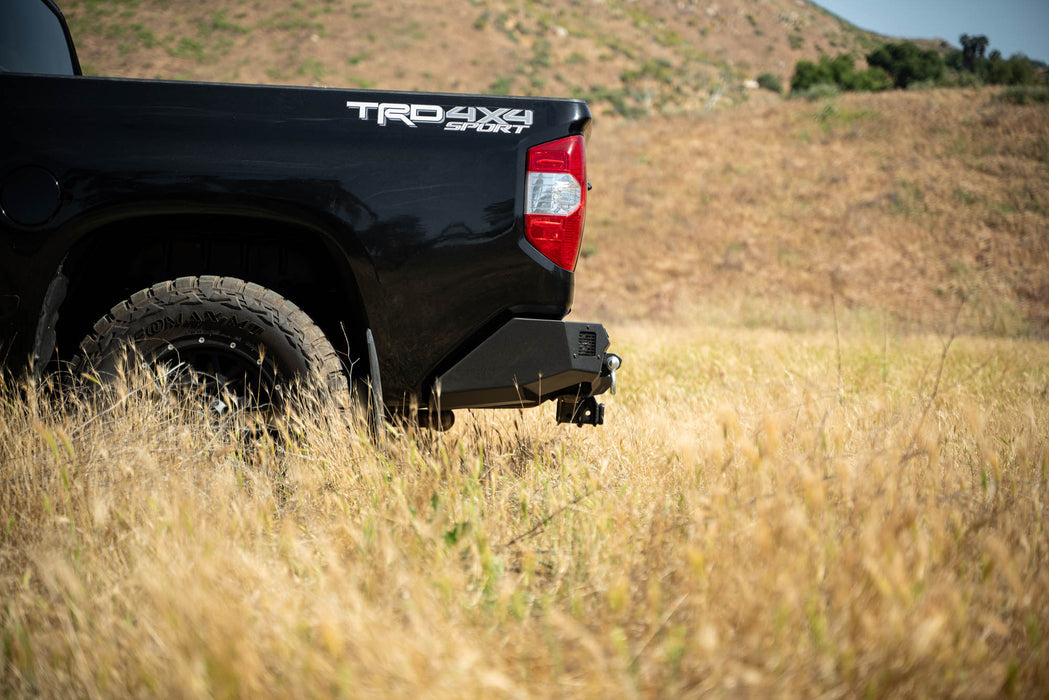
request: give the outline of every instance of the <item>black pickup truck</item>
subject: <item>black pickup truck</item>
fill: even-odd
[[[230,391],[264,393],[307,374],[380,386],[382,404],[392,413],[418,409],[447,426],[455,408],[531,407],[556,398],[558,422],[601,424],[604,410],[594,397],[614,387],[619,358],[607,352],[609,339],[601,324],[563,321],[570,311],[588,190],[584,148],[592,120],[585,102],[572,100],[95,78],[82,75],[68,27],[52,0],[6,0],[0,4],[0,357],[8,374],[71,367],[74,372],[109,372],[129,346],[152,362],[195,370],[188,374]]]

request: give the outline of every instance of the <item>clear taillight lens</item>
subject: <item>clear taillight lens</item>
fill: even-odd
[[[582,188],[572,175],[567,173],[541,173],[529,172],[528,177],[528,185],[527,196],[528,205],[527,214],[539,214],[565,216],[572,214],[580,205],[582,200]]]

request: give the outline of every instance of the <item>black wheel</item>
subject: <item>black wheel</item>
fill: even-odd
[[[213,408],[222,413],[227,407],[223,396],[231,397],[245,405],[266,406],[278,399],[280,393],[297,380],[316,381],[324,388],[338,390],[348,387],[337,354],[324,334],[301,309],[276,293],[258,285],[231,277],[199,276],[162,282],[136,293],[114,307],[94,325],[94,331],[82,341],[73,369],[77,373],[93,370],[104,376],[116,374],[128,351],[133,349],[144,362],[167,366],[179,385],[203,390],[214,399]]]

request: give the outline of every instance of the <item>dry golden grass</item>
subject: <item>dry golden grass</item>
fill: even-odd
[[[118,396],[63,401],[48,393],[4,388],[0,418],[0,629],[4,695],[87,696],[207,696],[598,697],[727,695],[1036,696],[1049,692],[1049,579],[1045,514],[1049,458],[1049,347],[1029,341],[895,334],[886,328],[840,334],[680,325],[625,324],[612,330],[627,364],[603,429],[554,427],[552,409],[464,414],[448,435],[391,433],[385,454],[375,449],[360,426],[332,407],[292,415],[281,448],[267,439],[244,444],[187,402],[178,403],[140,379]]]

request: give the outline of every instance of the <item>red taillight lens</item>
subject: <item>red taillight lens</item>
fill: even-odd
[[[528,241],[545,256],[562,268],[573,272],[577,261],[585,218],[587,184],[584,140],[580,134],[529,148],[525,216],[525,235]]]

